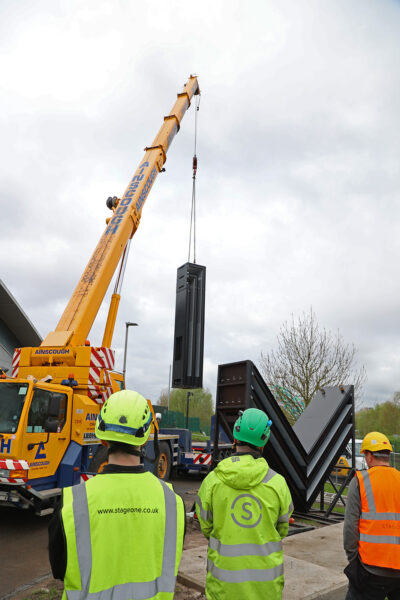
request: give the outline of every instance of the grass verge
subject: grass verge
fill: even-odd
[[[335,490],[332,485],[328,482],[326,482],[324,486],[325,491],[331,493],[336,493]],[[343,491],[342,493],[343,495],[347,495],[348,487],[346,486]],[[340,489],[341,484],[340,480],[337,484],[335,481],[336,488],[339,489]]]
[[[62,589],[56,587],[56,586],[52,586],[48,588],[42,588],[36,591],[29,595],[25,595],[22,600],[60,600],[62,597]]]

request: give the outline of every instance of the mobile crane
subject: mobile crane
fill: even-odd
[[[164,117],[164,121],[151,146],[145,148],[145,154],[121,199],[108,197],[107,205],[113,212],[87,266],[54,331],[49,333],[39,347],[16,348],[13,359],[11,377],[0,376],[0,505],[10,505],[23,508],[33,507],[38,514],[46,514],[52,511],[56,499],[63,487],[77,484],[98,470],[100,462],[104,460],[102,448],[94,434],[95,422],[102,404],[114,392],[125,388],[123,376],[114,370],[115,356],[111,346],[130,241],[139,226],[143,206],[159,172],[163,171],[167,152],[193,96],[200,93],[197,76],[190,76],[168,116]],[[120,266],[111,300],[101,346],[91,346],[87,338],[119,262]],[[164,461],[170,458],[178,436],[166,435],[170,446],[164,446]],[[161,461],[160,476],[167,474]],[[158,425],[155,418],[153,428]]]

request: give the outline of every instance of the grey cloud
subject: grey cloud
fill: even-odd
[[[250,357],[256,363],[261,352],[273,347],[281,322],[313,306],[322,326],[340,330],[346,340],[359,346],[358,359],[369,370],[365,398],[370,403],[388,398],[398,386],[398,255],[399,124],[398,105],[400,82],[398,73],[400,12],[398,4],[385,0],[348,3],[343,0],[324,8],[317,2],[255,3],[256,10],[245,10],[240,2],[180,6],[151,1],[145,5],[118,4],[110,14],[106,1],[92,7],[76,2],[51,3],[46,0],[34,4],[5,2],[7,29],[0,42],[9,59],[0,104],[3,139],[0,193],[2,212],[1,256],[8,256],[1,275],[43,335],[55,326],[103,230],[107,195],[122,195],[142,156],[144,146],[150,144],[190,72],[197,69],[203,94],[199,113],[198,230],[198,262],[207,265],[206,385],[215,393],[217,364]],[[128,383],[154,400],[166,385],[172,355],[176,268],[187,259],[194,119],[192,106],[168,154],[165,174],[159,176],[144,207],[141,224],[132,244],[114,340],[121,369],[126,320],[140,323],[130,337]],[[101,343],[110,290],[90,336],[92,343]],[[46,23],[56,39],[53,49],[57,70],[39,36]],[[36,37],[36,47],[27,45]]]

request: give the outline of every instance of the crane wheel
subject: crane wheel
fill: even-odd
[[[171,451],[168,443],[162,441],[159,445],[160,454],[156,468],[156,474],[159,479],[166,480],[169,478],[171,472],[172,462]]]
[[[91,473],[101,473],[103,469],[108,463],[107,448],[100,444],[89,465],[88,471]]]

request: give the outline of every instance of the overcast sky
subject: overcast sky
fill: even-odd
[[[274,348],[281,323],[313,307],[320,325],[332,331],[339,329],[344,339],[358,348],[358,361],[368,371],[363,400],[368,405],[388,399],[400,388],[400,168],[400,74],[400,2],[392,0],[282,0],[177,2],[124,0],[28,1],[1,0],[0,39],[1,58],[0,98],[1,144],[0,195],[1,201],[0,276],[43,336],[53,331],[110,216],[104,202],[109,195],[122,195],[143,155],[191,72],[198,75],[202,93],[198,124],[197,261],[207,267],[206,319],[204,382],[215,398],[217,365],[247,358],[259,364],[260,353]],[[127,384],[155,401],[168,384],[173,342],[176,269],[187,261],[191,198],[194,113],[192,104],[169,151],[165,173],[159,175],[144,206],[140,227],[133,238],[113,345],[117,353],[117,368],[122,369],[125,320],[140,323],[130,331],[127,365]],[[107,296],[90,335],[91,345],[100,345],[107,312]]]

